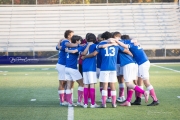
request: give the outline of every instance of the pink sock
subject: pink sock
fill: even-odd
[[[66,99],[68,103],[72,104],[72,94],[66,94]]]
[[[124,95],[124,88],[119,88],[119,97],[125,96]]]
[[[133,90],[131,89],[129,90],[128,91],[127,97],[126,101],[131,102],[132,97],[133,93]]]
[[[94,88],[90,88],[90,91],[91,103],[93,106],[95,103],[95,89]]]
[[[158,100],[155,93],[154,89],[151,89],[150,92],[150,94],[154,101],[157,101]]]
[[[83,97],[83,93],[84,87],[78,87],[78,102],[80,103],[81,102]]]
[[[112,97],[111,95],[112,100],[112,104],[116,104],[116,91],[111,91],[111,93]]]
[[[139,87],[137,86],[135,86],[134,90],[140,93],[144,94],[145,91]]]
[[[102,103],[103,105],[106,104],[107,94],[107,90],[102,90]]]
[[[138,96],[139,98],[139,92],[135,91],[135,96],[136,100]]]
[[[111,90],[108,86],[108,98],[111,97]]]
[[[58,90],[59,97],[60,99],[60,103],[64,102],[64,96],[65,98],[64,94],[64,90]]]
[[[84,104],[88,104],[88,88],[84,88]]]

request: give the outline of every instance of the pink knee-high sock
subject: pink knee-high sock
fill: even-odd
[[[124,95],[124,88],[119,88],[119,97],[125,96]]]
[[[112,104],[116,104],[116,91],[111,91],[111,96],[112,94],[111,98],[112,96]]]
[[[111,97],[111,90],[109,86],[108,89],[108,98]]]
[[[88,88],[84,88],[84,104],[88,104]]]
[[[156,96],[155,91],[152,85],[151,85],[146,88],[149,90],[150,94],[153,99],[153,101],[157,101],[158,100]]]
[[[131,89],[129,90],[128,91],[127,97],[126,101],[131,102],[132,97],[133,93],[133,90]]]
[[[137,93],[137,97],[141,98],[142,97],[142,93]],[[140,87],[143,91],[143,86],[139,86]]]
[[[145,91],[139,87],[137,86],[135,86],[134,90],[140,93],[144,94]]]
[[[139,92],[135,91],[135,96],[136,100],[138,96],[139,98]]]
[[[82,101],[83,97],[83,92],[84,88],[82,87],[78,87],[78,102],[80,103]]]
[[[95,88],[90,88],[90,91],[91,103],[93,106],[95,103]]]
[[[59,97],[60,99],[60,103],[64,102],[64,96],[65,98],[64,94],[64,90],[58,90]]]
[[[66,99],[68,103],[72,104],[72,95],[71,90],[66,90]]]
[[[102,90],[102,103],[103,105],[106,104],[107,94],[107,90]]]

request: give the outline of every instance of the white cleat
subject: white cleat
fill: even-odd
[[[61,103],[60,102],[60,106],[68,106],[68,102],[65,101]]]
[[[129,106],[127,107],[131,106],[131,103],[127,101],[119,105],[122,106]]]
[[[85,105],[81,102],[77,102],[77,106],[79,106],[83,107]]]
[[[68,107],[76,107],[77,105],[73,103],[71,105],[69,102]]]
[[[101,106],[96,104],[92,105],[92,103],[90,107],[93,108],[99,108]]]
[[[85,108],[87,108],[89,106],[86,104],[82,106]]]
[[[117,100],[119,102],[124,102],[125,101],[125,97],[123,95],[122,97],[118,97]]]

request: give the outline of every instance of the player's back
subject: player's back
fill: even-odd
[[[70,68],[77,69],[77,62],[79,54],[80,53],[66,53],[66,67]],[[74,50],[78,48],[79,47],[75,47],[71,48],[67,48],[70,50]]]
[[[132,43],[128,45],[131,47],[129,49],[133,55],[133,56],[137,63],[139,65],[149,60],[148,59],[148,58],[146,54],[142,48],[141,49],[140,45],[135,45]]]
[[[96,71],[96,56],[93,57],[84,59],[83,62],[83,67],[82,65],[83,69],[83,72],[92,71]],[[87,55],[88,54],[93,53],[96,49],[96,44],[94,44],[90,45]]]
[[[118,52],[119,48],[118,46],[109,46],[111,47],[103,48],[99,49],[101,56],[102,61],[101,64],[101,69],[100,67],[101,71],[116,71],[117,57]]]

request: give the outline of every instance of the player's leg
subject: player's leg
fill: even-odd
[[[59,85],[58,90],[59,97],[60,101],[60,105],[64,105],[66,103],[65,100],[66,96],[65,95],[65,88],[66,84],[65,75],[65,66],[58,64],[57,63],[56,68],[58,72]]]
[[[144,84],[148,90],[151,97],[152,97],[153,101],[151,104],[147,105],[148,106],[154,106],[159,104],[155,91],[149,80],[149,74],[150,62],[148,61],[139,66],[140,72],[141,75],[143,80]]]
[[[108,94],[107,97],[108,95],[106,102],[112,103],[110,102],[112,102],[111,97],[111,90],[110,83],[108,83],[108,87],[107,92],[108,90]]]

